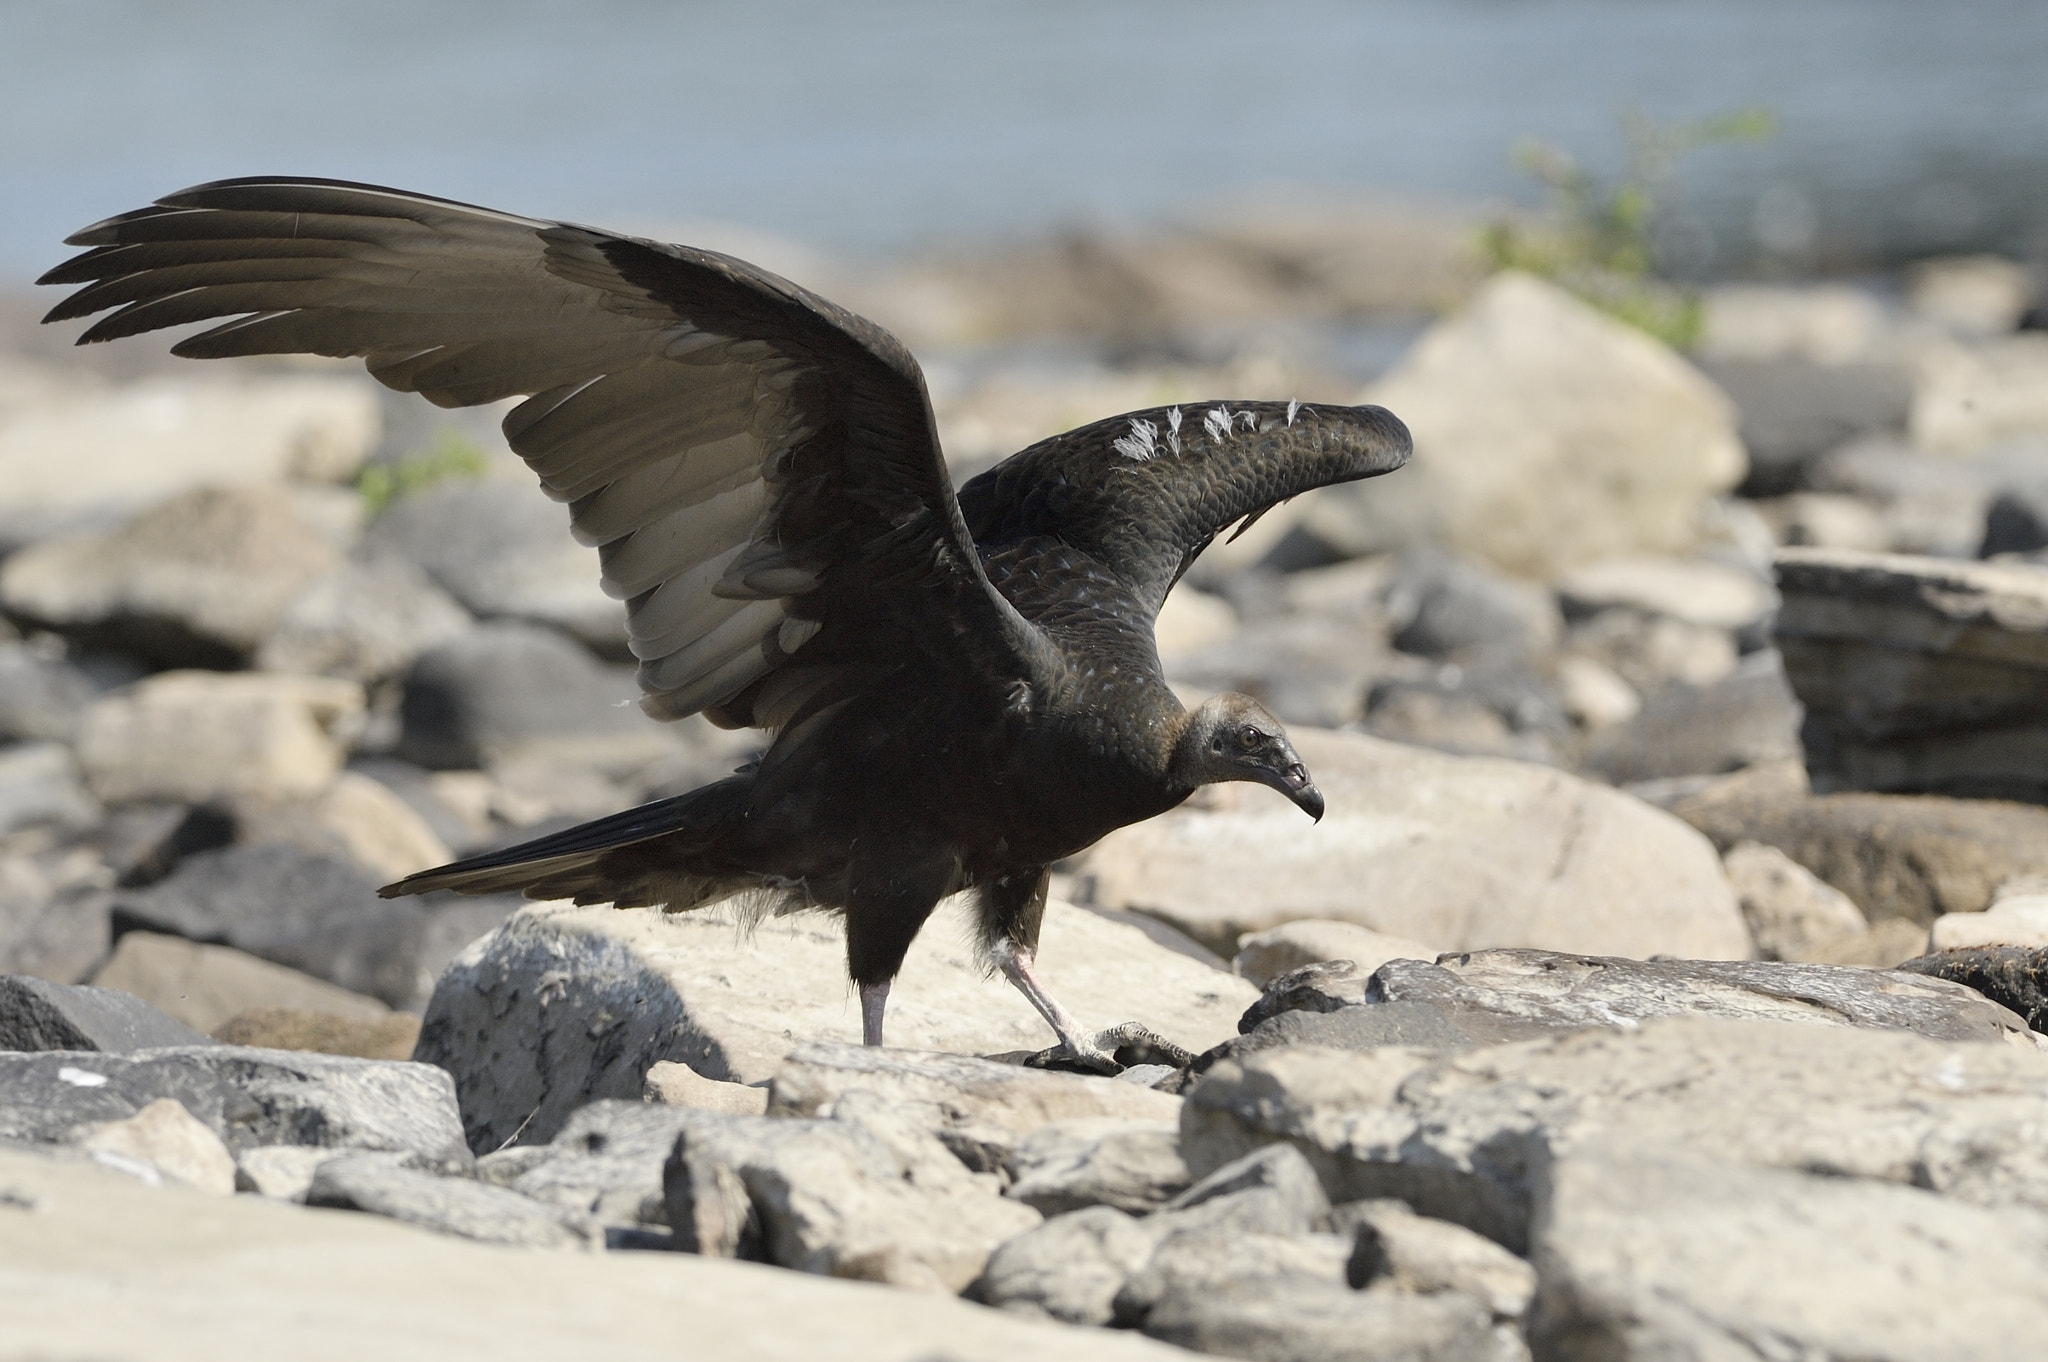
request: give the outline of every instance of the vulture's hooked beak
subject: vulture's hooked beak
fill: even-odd
[[[1324,797],[1315,784],[1302,764],[1296,763],[1283,772],[1283,779],[1287,781],[1287,788],[1283,791],[1292,802],[1315,821],[1320,822],[1326,808]]]
[[[1279,761],[1261,770],[1260,780],[1287,798],[1315,821],[1320,822],[1325,810],[1325,800],[1304,764],[1283,740]]]

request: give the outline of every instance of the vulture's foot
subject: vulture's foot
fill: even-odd
[[[1158,1064],[1182,1069],[1193,1061],[1192,1053],[1133,1021],[1097,1033],[1091,1037],[1076,1037],[1029,1057],[1024,1064],[1030,1067],[1113,1076],[1133,1066]]]

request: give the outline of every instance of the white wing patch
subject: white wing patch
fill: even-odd
[[[1132,418],[1129,433],[1113,442],[1113,448],[1125,458],[1142,463],[1157,456],[1157,426],[1151,421]]]
[[[1227,437],[1232,427],[1233,415],[1225,405],[1220,404],[1204,415],[1203,425],[1205,430],[1213,440],[1220,441]]]
[[[1243,410],[1236,414],[1238,419],[1243,423],[1247,431],[1252,431],[1257,428],[1258,418],[1255,412],[1248,410]]]
[[[1301,404],[1298,399],[1290,399],[1286,411],[1286,426],[1290,429],[1296,418],[1297,413]]]
[[[1168,426],[1167,441],[1172,452],[1177,456],[1181,451],[1180,431],[1183,419],[1183,415],[1179,406],[1170,408],[1166,417]]]

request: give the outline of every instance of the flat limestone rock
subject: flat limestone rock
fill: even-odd
[[[1345,921],[1447,950],[1526,947],[1632,957],[1745,958],[1753,952],[1748,932],[1712,847],[1670,816],[1620,792],[1547,767],[1499,759],[1459,757],[1348,733],[1293,729],[1291,738],[1326,795],[1329,813],[1316,825],[1269,792],[1248,786],[1222,786],[1214,797],[1110,834],[1085,859],[1098,904],[1155,914],[1227,957],[1241,936],[1307,917]]]
[[[1533,951],[1489,951],[1444,958],[1435,964],[1392,960],[1372,977],[1371,994],[1384,1003],[1431,1003],[1472,1034],[1494,1040],[1520,1039],[1593,1025],[1628,1031],[1651,1017],[1707,1015],[1905,1030],[1937,1040],[2012,1043],[2030,1051],[2039,1048],[2022,1018],[1965,986],[1919,976],[1847,967],[1770,962],[1616,960]]]
[[[1133,1084],[1106,1078],[1033,1069],[969,1056],[814,1042],[794,1049],[776,1072],[768,1108],[773,1114],[810,1116],[825,1113],[847,1092],[865,1091],[883,1094],[899,1102],[934,1104],[964,1119],[1023,1133],[1057,1120],[1106,1116],[1135,1121],[1179,1119],[1179,1099]]]
[[[1571,1155],[1550,1166],[1532,1255],[1542,1279],[1529,1335],[1537,1356],[1618,1359],[1799,1357],[1915,1360],[2032,1358],[2048,1326],[2048,1218],[2037,1207],[1979,1206],[1912,1187],[1783,1168],[1748,1168],[1675,1154],[1622,1147]]]
[[[547,1141],[575,1108],[601,1097],[639,1100],[648,1070],[659,1061],[684,1062],[706,1077],[749,1084],[776,1076],[786,1055],[807,1041],[858,1041],[860,1013],[845,976],[842,928],[831,916],[809,915],[771,920],[745,935],[726,906],[684,914],[538,903],[521,910],[491,935],[473,944],[442,974],[428,1007],[417,1056],[454,1074],[471,1140],[478,1149],[494,1148],[519,1131],[522,1142]],[[1054,901],[1047,908],[1039,967],[1047,985],[1087,1025],[1101,1027],[1135,1019],[1190,1049],[1201,1050],[1233,1034],[1236,1018],[1258,994],[1249,983],[1158,945],[1136,928]],[[985,977],[972,955],[964,903],[943,904],[913,945],[890,998],[887,1035],[892,1046],[973,1054],[1039,1050],[1053,1040],[1023,997],[1001,980]],[[1131,1101],[1169,1098],[1135,1089]],[[1084,1108],[1058,1115],[1105,1114]]]
[[[258,1008],[290,1008],[364,1020],[387,1015],[390,1009],[380,1001],[228,946],[212,945],[158,932],[130,931],[121,935],[109,960],[93,977],[97,989],[116,990],[161,1009],[187,1027],[209,1034],[236,1017]],[[193,1040],[163,1040],[153,1044],[193,1044]]]
[[[150,1047],[206,1044],[208,1037],[129,994],[106,988],[59,984],[22,975],[0,975],[0,1050],[130,1051]]]
[[[404,1167],[396,1155],[375,1153],[353,1153],[326,1160],[317,1167],[303,1199],[307,1205],[360,1211],[389,1217],[441,1233],[484,1242],[542,1248],[581,1247],[586,1240],[560,1211],[511,1190],[465,1179],[443,1177]]]
[[[1591,1030],[1549,1040],[1506,1044],[1442,1057],[1397,1046],[1354,1055],[1309,1048],[1277,1049],[1218,1064],[1185,1101],[1182,1152],[1197,1175],[1272,1140],[1289,1140],[1308,1155],[1335,1201],[1393,1196],[1426,1215],[1463,1224],[1518,1252],[1526,1250],[1539,1165],[1596,1138],[1625,1138],[1639,1145],[1769,1167],[1809,1169],[1923,1187],[1975,1205],[2048,1207],[2048,1154],[2029,1133],[2048,1121],[2048,1053],[2005,1045],[1931,1040],[1902,1032],[1709,1017],[1644,1020],[1635,1030]]]
[[[1795,769],[1740,774],[1673,803],[1671,811],[1707,835],[1724,853],[1745,840],[1773,846],[1849,897],[1873,924],[1900,917],[1925,925],[1942,913],[1985,911],[1998,896],[2001,885],[2024,876],[2048,873],[2048,809],[2006,801],[1872,792],[1807,793],[1803,779],[1786,779]]]
[[[1059,1326],[951,1300],[690,1255],[519,1253],[428,1233],[381,1217],[312,1211],[255,1197],[213,1198],[173,1189],[150,1189],[110,1171],[0,1148],[0,1188],[8,1197],[0,1228],[0,1335],[22,1356],[89,1356],[114,1362],[285,1353],[304,1362],[446,1362],[452,1351],[510,1362],[557,1362],[564,1357],[688,1355],[711,1362],[909,1362],[941,1356],[961,1362],[1169,1362],[1186,1354],[1128,1334]]]

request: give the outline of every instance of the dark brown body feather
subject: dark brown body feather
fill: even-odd
[[[1208,403],[1115,416],[1032,446],[953,494],[916,363],[888,333],[778,278],[726,257],[363,186],[265,179],[201,186],[73,237],[91,249],[44,280],[90,284],[51,312],[52,321],[119,306],[84,336],[91,341],[214,316],[237,318],[175,347],[196,356],[293,351],[363,355],[377,378],[451,406],[530,394],[505,421],[508,438],[602,556],[607,588],[625,599],[650,714],[767,727],[774,737],[757,767],[689,794],[399,881],[385,895],[445,889],[684,908],[741,891],[846,914],[850,973],[863,984],[886,982],[939,898],[977,887],[989,941],[1035,942],[1046,867],[1114,829],[1172,808],[1195,788],[1174,760],[1188,719],[1159,670],[1151,621],[1174,582],[1219,531],[1309,488],[1389,472],[1407,459],[1407,431],[1380,408]]]

